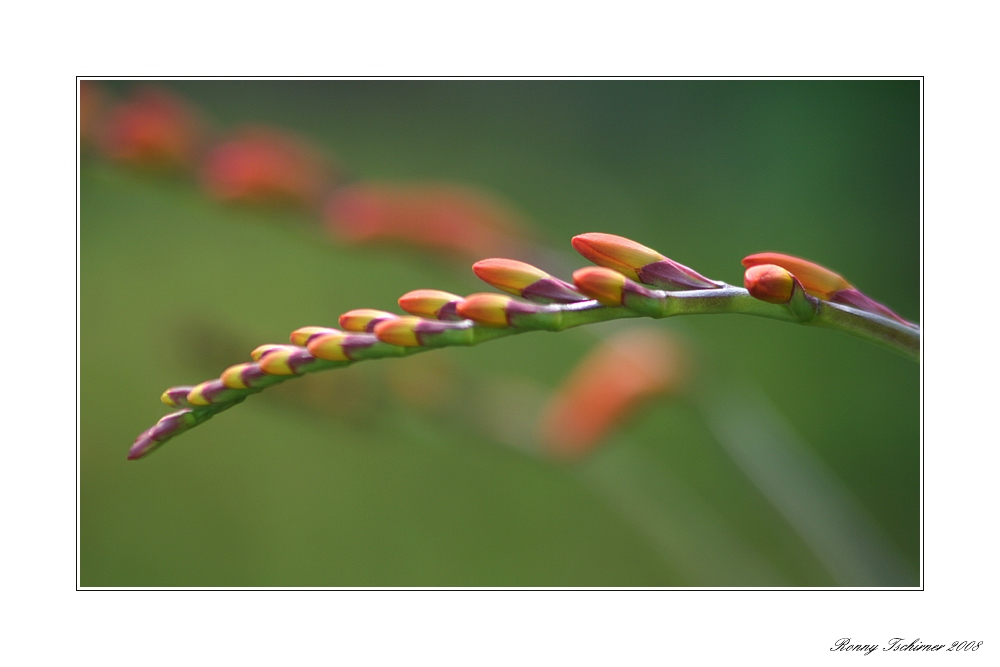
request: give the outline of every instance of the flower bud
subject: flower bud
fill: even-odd
[[[177,386],[167,389],[161,396],[161,402],[172,407],[189,407],[187,396],[194,386]]]
[[[769,303],[780,304],[788,303],[792,297],[795,281],[795,277],[785,269],[776,265],[764,264],[749,267],[746,271],[744,278],[744,286],[753,297]]]
[[[398,299],[398,303],[401,308],[408,313],[421,317],[455,321],[462,319],[456,312],[456,306],[462,300],[460,296],[439,290],[421,289],[409,292]]]
[[[613,307],[623,305],[624,289],[627,279],[624,275],[612,269],[600,267],[587,267],[575,271],[573,275],[574,283],[580,291],[589,297],[596,300],[603,305]]]
[[[415,347],[420,346],[415,329],[417,324],[422,320],[418,317],[402,317],[381,322],[374,328],[374,335],[382,342],[404,347]]]
[[[234,389],[243,389],[254,388],[257,380],[266,375],[260,368],[257,363],[242,363],[227,368],[221,375],[220,379],[227,388]]]
[[[574,248],[582,255],[596,264],[616,270],[630,279],[660,288],[678,290],[711,289],[720,287],[720,283],[710,280],[692,269],[676,262],[649,248],[624,237],[601,233],[589,233],[575,236],[572,241]]]
[[[527,263],[509,259],[492,258],[476,262],[472,267],[475,274],[481,279],[494,287],[523,298],[544,302],[572,303],[587,300],[573,286]]]
[[[139,435],[130,449],[127,458],[131,460],[137,459],[147,454],[161,444],[175,435],[190,428],[199,422],[198,418],[193,413],[191,409],[186,409],[166,415],[162,418],[151,428]]]
[[[269,375],[293,375],[301,373],[304,367],[316,362],[316,357],[310,354],[306,348],[294,346],[276,346],[276,349],[269,350],[258,359],[258,364],[263,372]]]
[[[835,292],[853,288],[843,277],[819,265],[809,261],[778,253],[760,253],[745,257],[742,261],[743,266],[747,268],[763,265],[775,265],[791,273],[801,284],[807,293],[815,297],[829,301]]]
[[[187,401],[191,406],[203,407],[218,402],[218,397],[228,391],[232,391],[219,379],[208,380],[193,387],[187,396]]]
[[[403,347],[433,346],[435,342],[434,335],[458,330],[468,332],[468,323],[446,322],[425,319],[418,317],[401,317],[396,319],[379,323],[376,327],[374,333],[377,338],[383,342]]]
[[[372,309],[354,309],[341,315],[339,319],[339,324],[345,331],[365,333],[371,333],[376,325],[383,320],[397,318],[398,315],[384,311]]]
[[[489,293],[480,293],[467,296],[457,307],[458,314],[465,318],[470,319],[481,325],[496,328],[506,328],[510,326],[507,309],[511,304],[516,303],[512,298],[504,295]]]
[[[300,346],[306,346],[309,341],[321,335],[335,333],[343,333],[338,330],[326,327],[309,326],[300,328],[294,331],[290,336],[290,340],[293,345]]]
[[[345,349],[344,342],[348,338],[348,334],[334,330],[311,338],[306,346],[309,353],[319,359],[330,361],[348,361],[350,360]]]
[[[261,357],[275,350],[283,348],[288,346],[277,344],[265,344],[259,346],[252,351],[250,355],[254,361],[259,361]]]

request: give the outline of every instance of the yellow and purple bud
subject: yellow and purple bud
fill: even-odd
[[[438,290],[420,289],[405,293],[398,301],[399,306],[406,312],[421,317],[449,321],[455,321],[463,319],[456,312],[457,305],[462,301],[462,297],[454,294]]]
[[[339,323],[342,329],[346,331],[362,333],[372,333],[376,325],[382,321],[399,317],[398,315],[384,311],[373,309],[354,309],[341,315],[339,319]]]
[[[232,400],[239,392],[230,388],[220,379],[215,379],[206,381],[194,386],[188,394],[186,400],[191,406],[202,407]]]
[[[321,335],[343,333],[338,330],[327,327],[310,326],[300,328],[292,332],[290,336],[290,340],[293,345],[306,347],[309,341]]]
[[[746,271],[744,277],[744,286],[753,297],[769,303],[780,304],[788,303],[793,295],[796,278],[788,271],[780,266],[769,264],[750,266]]]
[[[258,361],[266,354],[278,349],[286,347],[286,345],[276,344],[263,344],[254,349],[250,354],[252,361]]]
[[[187,394],[195,387],[191,386],[178,386],[167,389],[161,396],[161,402],[172,407],[189,407],[190,405],[187,400]]]
[[[629,239],[615,235],[602,233],[588,233],[573,237],[572,243],[575,249],[586,258],[598,265],[616,270],[631,279],[645,284],[671,290],[691,290],[720,288],[722,284],[711,280],[691,269],[664,256],[658,252]]]
[[[534,301],[546,303],[572,303],[588,300],[582,295],[571,284],[554,277],[538,268],[526,263],[509,259],[492,258],[476,262],[472,267],[475,274],[486,283],[503,291]]]
[[[228,368],[221,374],[220,379],[225,386],[231,389],[251,389],[255,388],[261,384],[261,379],[268,376],[262,371],[257,363],[241,363]]]
[[[764,265],[772,265],[782,268],[794,276],[809,295],[829,301],[836,292],[847,289],[852,289],[852,285],[841,276],[826,268],[812,262],[783,254],[767,252],[751,255],[742,259],[742,265],[747,268]]]
[[[469,329],[468,323],[435,321],[414,316],[399,318],[382,322],[377,325],[374,332],[375,336],[381,341],[396,346],[407,347],[435,346],[435,343],[442,344],[444,340],[434,340],[442,334],[453,332],[458,332],[462,339],[467,338],[467,333]],[[452,338],[447,341],[452,344],[456,343],[459,339]]]
[[[285,345],[274,345],[260,355],[256,360],[262,371],[269,375],[293,375],[300,374],[308,366],[316,362],[317,358],[310,354],[306,348],[297,346]]]
[[[128,460],[134,460],[146,455],[158,446],[172,437],[196,425],[200,421],[191,409],[185,409],[167,415],[160,419],[154,426],[140,434],[136,439],[127,456]]]
[[[373,335],[358,333],[347,333],[340,331],[332,330],[327,333],[320,334],[311,338],[306,346],[308,351],[312,356],[326,361],[347,362],[355,360],[354,354],[358,351],[372,346],[377,340]],[[399,318],[394,316],[388,319],[384,318],[379,321],[386,321]]]
[[[552,313],[551,306],[543,306],[519,301],[509,296],[492,293],[477,293],[467,297],[457,306],[458,313],[463,317],[484,326],[495,328],[505,328],[513,326],[522,326],[528,323],[523,318],[548,313],[558,318],[559,312]]]
[[[306,345],[308,352],[317,358],[329,361],[349,361],[344,348],[343,343],[348,334],[341,332],[330,332],[311,338]]]

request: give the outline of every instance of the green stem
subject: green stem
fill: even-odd
[[[699,314],[744,314],[840,331],[875,343],[915,360],[920,360],[920,328],[907,326],[879,315],[801,295],[790,304],[771,304],[755,298],[744,289],[728,285],[719,289],[676,292],[650,290],[652,296],[626,295],[627,304],[634,308],[594,306],[593,301],[561,307],[562,315],[558,330],[614,319],[647,316],[657,318]]]

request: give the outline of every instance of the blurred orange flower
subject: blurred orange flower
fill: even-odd
[[[582,361],[550,400],[543,411],[539,427],[539,439],[544,449],[560,458],[577,458],[591,451],[606,436],[632,414],[638,405],[650,397],[677,391],[687,374],[687,355],[682,344],[673,336],[663,331],[647,329],[634,329],[616,335],[601,344]]]
[[[113,107],[100,125],[98,141],[101,152],[108,158],[146,168],[165,169],[186,169],[194,165],[198,151],[204,140],[205,123],[195,108],[184,100],[164,90],[151,87],[144,87],[135,91],[129,98]]]
[[[325,215],[328,230],[339,239],[353,242],[398,241],[477,258],[515,252],[525,235],[523,223],[509,207],[495,198],[473,188],[449,184],[424,184],[408,185],[368,182],[360,182],[338,190],[327,202]]]
[[[287,203],[308,207],[317,206],[333,172],[322,156],[297,137],[274,129],[258,126],[247,126],[236,132],[229,138],[211,147],[202,162],[201,181],[212,196],[223,201],[240,201],[254,203]]]

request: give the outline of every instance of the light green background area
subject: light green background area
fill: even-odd
[[[418,358],[371,362],[348,369],[319,400],[278,387],[226,412],[134,463],[124,457],[134,438],[168,410],[156,400],[165,387],[207,380],[263,342],[284,342],[295,327],[335,323],[337,314],[358,306],[391,309],[400,293],[424,287],[467,293],[483,289],[465,264],[404,247],[343,247],[328,241],[304,214],[215,204],[190,180],[137,173],[85,153],[81,168],[80,584],[88,586],[857,586],[832,570],[821,540],[851,527],[797,524],[728,452],[714,423],[758,400],[857,505],[885,548],[854,561],[895,556],[884,585],[916,585],[919,562],[919,367],[902,356],[841,334],[741,316],[692,317],[651,324],[681,334],[692,348],[698,373],[689,392],[650,403],[584,462],[559,464],[507,444],[483,422],[527,420],[517,401],[554,390],[597,341],[594,332],[533,333],[465,349],[433,351],[463,389],[445,412],[416,409],[389,392],[393,364],[410,364],[419,380]],[[857,287],[910,319],[919,319],[919,83],[911,81],[815,82],[408,82],[178,82],[162,84],[198,104],[218,128],[260,122],[296,131],[362,179],[460,182],[482,187],[514,203],[547,245],[567,251],[572,234],[600,230],[634,238],[710,277],[741,285],[743,255],[772,250],[813,259],[845,275]],[[109,88],[124,95],[133,85],[117,81]]]

